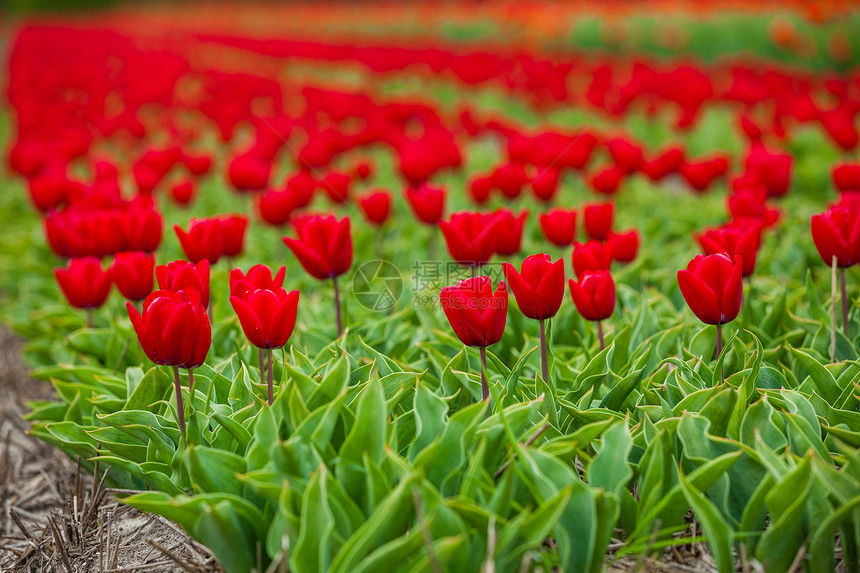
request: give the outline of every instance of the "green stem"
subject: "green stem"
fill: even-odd
[[[488,383],[486,377],[487,364],[486,359],[486,347],[482,346],[480,347],[481,369],[482,397],[484,401],[487,401],[489,397],[489,392]]]
[[[184,441],[186,434],[186,430],[184,412],[184,408],[182,399],[180,378],[178,365],[173,367],[174,373],[174,378],[177,407],[177,421],[183,441]]]
[[[268,390],[268,404],[271,406],[274,400],[273,393],[273,353],[272,349],[267,349],[268,373],[267,372]]]
[[[341,312],[340,297],[339,289],[336,276],[333,276],[332,279],[334,291],[334,300],[336,317],[337,331],[337,337],[340,338],[343,332]]]
[[[541,360],[542,375],[544,382],[548,382],[549,373],[548,368],[547,349],[545,325],[545,320],[541,318],[539,322],[540,330]]]

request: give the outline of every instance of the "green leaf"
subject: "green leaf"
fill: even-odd
[[[692,485],[683,474],[679,474],[679,481],[681,489],[685,498],[693,510],[695,516],[701,524],[718,569],[721,573],[732,573],[734,569],[734,563],[732,555],[732,546],[733,540],[732,529],[722,516],[714,504]]]

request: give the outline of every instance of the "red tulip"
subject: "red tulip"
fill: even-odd
[[[594,272],[590,271],[586,272],[580,277],[578,282],[571,278],[568,282],[572,299],[578,311],[587,321],[599,321],[609,318],[614,312],[616,297],[615,283],[609,270]]]
[[[576,242],[572,253],[572,266],[577,277],[581,277],[586,271],[596,271],[609,270],[613,259],[613,246],[609,243],[602,243],[596,240],[590,240],[584,244]]]
[[[295,324],[299,295],[299,291],[295,290],[288,293],[283,287],[273,290],[264,289],[246,290],[242,296],[230,296],[231,304],[238,317],[243,330],[250,342],[258,348],[271,349],[283,347],[291,336]]]
[[[856,163],[842,163],[833,166],[831,173],[834,185],[840,192],[849,191],[853,191],[860,190],[860,164]]]
[[[422,185],[419,187],[408,187],[406,190],[406,198],[413,212],[418,220],[428,225],[436,225],[444,217],[446,193],[444,189],[427,185]]]
[[[616,233],[614,232],[610,233],[608,241],[613,259],[618,262],[627,263],[632,262],[636,258],[641,241],[640,234],[635,228],[630,230]]]
[[[625,174],[625,169],[615,166],[606,168],[592,176],[589,180],[591,187],[598,193],[609,195],[615,194],[621,184]]]
[[[352,264],[353,250],[349,216],[338,220],[332,215],[325,216],[304,216],[293,221],[293,226],[299,238],[284,237],[283,241],[292,251],[304,269],[312,276],[321,280],[338,276],[346,272]]]
[[[182,161],[185,166],[191,174],[199,177],[207,173],[211,169],[213,162],[211,158],[204,155],[198,156],[194,156],[186,154],[183,154]]]
[[[104,304],[110,294],[111,280],[109,272],[103,270],[99,258],[88,256],[89,257],[74,258],[70,260],[66,268],[56,268],[53,273],[64,295],[71,306],[81,309],[97,308]]]
[[[268,185],[271,174],[272,166],[272,161],[268,158],[260,156],[253,152],[248,152],[234,157],[231,161],[229,166],[228,177],[231,184],[238,192],[258,191],[262,190]]]
[[[518,197],[522,192],[523,186],[528,183],[529,179],[524,166],[519,163],[510,162],[502,165],[493,172],[492,176],[492,183],[495,188],[499,189],[504,196],[510,199]]]
[[[553,209],[539,216],[539,224],[544,235],[550,242],[558,246],[568,246],[572,244],[574,240],[576,231],[576,222],[577,214],[575,210]]]
[[[642,148],[624,138],[618,137],[606,141],[606,145],[611,156],[618,167],[627,173],[638,171],[643,163],[643,153]]]
[[[684,162],[684,152],[682,148],[678,147],[671,147],[661,152],[657,157],[650,161],[644,161],[640,169],[647,177],[653,181],[658,181],[673,173],[677,172]]]
[[[835,255],[838,267],[849,267],[860,261],[860,216],[856,213],[842,207],[834,207],[821,214],[812,215],[811,226],[812,238],[821,257],[826,264],[830,265]]]
[[[496,233],[495,240],[495,252],[500,255],[505,256],[516,254],[520,251],[524,224],[528,216],[528,210],[524,210],[520,215],[515,216],[513,212],[507,209],[500,209],[495,212],[496,225],[497,229],[505,231]]]
[[[187,259],[195,263],[206,258],[213,265],[221,258],[223,246],[221,221],[217,219],[191,219],[187,232],[178,225],[174,225],[174,229]]]
[[[153,208],[142,203],[131,202],[119,219],[125,250],[152,252],[156,250],[160,244],[163,236],[163,219],[160,213]]]
[[[586,205],[583,210],[583,220],[585,229],[587,234],[590,238],[603,241],[610,235],[613,223],[615,206],[612,202],[606,203],[595,203]]]
[[[188,205],[194,197],[196,190],[193,182],[188,180],[175,183],[170,190],[170,195],[175,202],[180,205]]]
[[[540,171],[535,179],[531,182],[531,188],[534,195],[537,199],[546,202],[552,201],[558,190],[558,185],[560,180],[561,174],[560,170],[555,167],[549,167]]]
[[[389,218],[391,211],[391,196],[385,189],[373,192],[369,192],[359,197],[358,200],[359,206],[366,220],[375,226],[382,226]]]
[[[246,291],[258,290],[261,289],[273,291],[283,288],[283,282],[285,277],[286,267],[282,266],[273,278],[272,271],[268,266],[262,264],[258,264],[251,267],[246,274],[239,269],[232,269],[229,276],[230,290],[231,296],[242,298]]]
[[[468,186],[469,193],[474,201],[479,204],[483,204],[488,200],[493,188],[493,181],[491,176],[479,176],[471,179]]]
[[[156,267],[156,277],[159,289],[172,291],[195,290],[198,298],[204,307],[208,307],[210,298],[210,264],[205,258],[196,263],[179,260],[170,262],[166,265],[160,265]]]
[[[456,335],[467,346],[485,347],[497,343],[501,338],[505,327],[508,302],[508,296],[505,282],[501,281],[493,293],[491,278],[485,276],[479,276],[459,281],[454,287],[445,287],[441,290],[440,303]]]
[[[126,303],[129,316],[145,353],[156,364],[190,368],[198,367],[204,362],[211,344],[211,331],[210,322],[205,309],[193,290],[180,292],[159,290],[150,294],[143,303],[143,314],[139,314],[131,303]]]
[[[240,255],[243,249],[246,229],[248,225],[248,217],[241,215],[230,215],[219,218],[221,238],[221,256],[234,257]]]
[[[310,203],[319,184],[312,174],[308,171],[302,170],[290,178],[287,182],[286,187],[286,191],[292,194],[295,204],[295,208],[301,208],[306,206]]]
[[[449,221],[440,221],[439,226],[445,238],[449,253],[454,260],[461,264],[479,266],[489,261],[495,249],[497,218],[492,214],[463,211],[452,215]]]
[[[267,190],[260,194],[257,205],[258,211],[262,220],[271,225],[276,226],[281,226],[289,222],[293,212],[298,208],[295,195],[289,191],[285,191]]]
[[[695,237],[702,247],[704,255],[713,255],[724,252],[732,259],[739,256],[743,264],[743,276],[751,276],[755,269],[758,249],[760,244],[763,225],[759,224],[742,225],[736,224],[729,224],[722,227],[713,229],[708,229]]]
[[[559,259],[553,263],[549,255],[543,254],[528,256],[522,263],[521,272],[517,272],[516,268],[508,263],[503,263],[503,271],[506,279],[521,311],[528,318],[539,320],[551,318],[558,312],[564,295],[564,264],[563,259]]]
[[[742,295],[742,264],[741,257],[735,257],[734,261],[724,253],[708,256],[698,255],[690,262],[685,270],[678,270],[677,277],[681,292],[690,308],[697,317],[706,324],[719,325],[730,322],[736,318],[740,310]]]
[[[349,198],[351,179],[349,175],[343,173],[333,172],[325,176],[319,183],[319,188],[323,189],[333,203],[340,204],[345,203]]]
[[[141,251],[127,251],[116,254],[110,270],[110,275],[113,282],[124,297],[133,301],[139,301],[144,299],[153,291],[155,260],[154,255],[145,253]]]
[[[727,172],[729,166],[728,159],[721,155],[710,159],[706,159],[698,161],[685,161],[682,165],[680,169],[681,174],[695,191],[703,192],[709,188],[713,181],[722,176]]]

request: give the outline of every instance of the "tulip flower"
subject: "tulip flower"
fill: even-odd
[[[550,203],[556,195],[561,175],[560,169],[553,167],[549,167],[540,171],[536,177],[532,180],[531,185],[532,192],[537,199],[546,203]]]
[[[385,189],[373,192],[369,192],[358,197],[358,203],[363,215],[368,222],[377,227],[381,227],[389,218],[391,211],[391,196]]]
[[[736,256],[733,261],[726,253],[705,256],[699,255],[692,259],[686,268],[678,271],[677,278],[682,295],[693,313],[703,322],[717,327],[717,336],[716,353],[718,357],[722,350],[722,325],[734,320],[740,311],[742,298],[742,278],[743,264],[740,256]]]
[[[630,230],[619,232],[611,232],[607,241],[614,261],[625,263],[632,262],[636,258],[641,241],[640,234],[635,228]]]
[[[186,206],[190,203],[196,194],[196,190],[193,182],[189,180],[185,180],[177,183],[172,186],[170,190],[170,195],[174,202],[179,205]]]
[[[163,236],[163,219],[160,213],[150,205],[148,206],[142,201],[138,203],[131,202],[120,218],[121,234],[124,240],[125,250],[152,252],[158,249]]]
[[[837,270],[839,274],[843,331],[847,336],[849,332],[847,291],[845,276],[845,268],[860,262],[860,214],[847,208],[837,206],[829,209],[823,213],[812,216],[811,221],[812,238],[823,261],[830,264],[832,268],[832,292],[831,359],[835,361],[835,309]]]
[[[99,259],[95,257],[72,258],[65,268],[56,268],[54,272],[55,278],[69,304],[74,307],[87,310],[87,326],[93,328],[92,309],[102,306],[109,296],[111,287],[111,280],[109,272],[103,270]]]
[[[510,263],[503,263],[503,272],[511,290],[514,294],[520,311],[528,318],[539,320],[540,334],[542,375],[544,380],[548,380],[548,368],[545,329],[545,320],[554,317],[559,310],[564,294],[564,263],[562,258],[553,263],[549,255],[543,253],[527,257],[523,262],[519,273]]]
[[[743,276],[748,277],[752,275],[756,266],[757,253],[760,245],[763,226],[759,224],[742,225],[734,223],[718,228],[708,229],[697,235],[696,239],[700,244],[705,255],[712,255],[724,252],[731,258],[739,255],[743,263]]]
[[[584,206],[583,213],[583,220],[585,229],[588,236],[592,239],[603,241],[606,240],[611,232],[614,216],[615,205],[609,201],[608,203],[595,203]]]
[[[229,276],[230,290],[231,297],[237,297],[242,298],[246,291],[262,289],[275,291],[283,287],[284,278],[285,278],[286,267],[282,266],[274,276],[271,269],[267,266],[262,264],[258,264],[251,267],[246,274],[239,269],[232,269]]]
[[[493,186],[509,199],[516,199],[522,192],[523,186],[527,184],[529,179],[524,165],[518,163],[510,162],[504,164],[496,169],[492,174],[491,179]]]
[[[610,317],[614,312],[616,297],[615,284],[610,271],[604,270],[600,271],[587,271],[579,278],[578,282],[571,278],[568,282],[572,299],[578,311],[585,319],[596,323],[599,344],[602,351],[605,347],[604,335],[601,321]]]
[[[408,187],[405,192],[406,198],[416,218],[421,222],[428,225],[437,225],[444,215],[445,207],[446,193],[444,189],[427,185],[422,185],[419,187]]]
[[[610,270],[613,257],[613,246],[612,242],[602,243],[596,240],[591,240],[583,244],[575,241],[572,256],[572,266],[577,277],[581,277],[586,271],[595,271]]]
[[[524,225],[528,215],[528,210],[524,210],[520,215],[515,216],[513,212],[507,209],[500,209],[495,212],[495,217],[497,228],[506,231],[497,233],[495,239],[495,252],[500,255],[504,256],[513,255],[520,251]]]
[[[341,204],[346,202],[349,198],[351,179],[349,175],[343,173],[333,172],[325,176],[319,183],[319,187],[325,191],[331,201],[336,204]]]
[[[440,221],[439,226],[445,239],[448,250],[452,258],[459,264],[469,266],[479,266],[489,261],[495,249],[496,234],[498,221],[493,214],[463,211],[452,215],[449,221]]]
[[[615,166],[603,169],[592,176],[588,181],[595,192],[607,195],[615,194],[620,186],[625,175],[625,169]]]
[[[263,375],[263,352],[265,348],[268,361],[267,383],[268,387],[268,404],[273,405],[273,362],[272,349],[284,347],[291,335],[295,324],[299,294],[297,289],[287,293],[286,289],[280,287],[270,290],[265,288],[244,290],[241,296],[230,296],[230,302],[238,317],[244,333],[251,343],[258,347],[261,376]]]
[[[221,256],[234,257],[240,255],[243,249],[246,230],[248,225],[248,217],[241,215],[230,215],[217,219],[220,223],[221,241]]]
[[[294,211],[298,208],[295,195],[289,191],[278,191],[270,189],[260,194],[257,203],[257,209],[262,220],[272,226],[281,226],[286,224],[290,219]]]
[[[178,225],[174,225],[174,229],[187,259],[195,263],[205,259],[211,264],[215,264],[223,254],[222,228],[220,219],[191,219],[187,232]]]
[[[486,203],[493,189],[493,185],[494,185],[492,176],[479,176],[471,179],[468,185],[469,192],[473,200],[479,205]]]
[[[197,264],[181,260],[170,262],[166,265],[160,265],[156,267],[156,279],[160,289],[174,291],[196,290],[198,298],[203,306],[208,308],[210,300],[210,265],[207,259],[202,259]]]
[[[539,215],[539,225],[545,237],[553,244],[559,246],[570,246],[574,241],[576,230],[576,220],[577,214],[575,210],[552,209],[549,212]]]
[[[189,392],[193,391],[193,378],[192,369],[203,363],[211,345],[211,328],[209,318],[196,290],[189,289],[179,292],[160,290],[151,293],[143,303],[143,313],[139,313],[130,302],[126,303],[129,316],[144,352],[155,364],[173,366],[175,388],[177,403],[177,420],[182,436],[185,437],[185,423],[179,372],[179,366],[188,369],[189,383]]]
[[[850,191],[855,191],[860,190],[860,164],[856,163],[846,163],[835,164],[831,170],[831,174],[834,186],[841,192]]]
[[[113,282],[124,297],[132,301],[142,301],[153,291],[155,260],[154,255],[145,253],[141,251],[127,251],[116,254],[110,270],[110,275]]]
[[[482,394],[484,401],[489,398],[489,390],[484,371],[486,370],[486,347],[496,343],[501,339],[505,327],[508,301],[508,296],[505,282],[501,280],[494,293],[491,279],[485,275],[459,281],[454,287],[444,287],[440,294],[440,304],[456,335],[466,345],[480,348],[482,368]]]
[[[305,216],[297,219],[292,223],[299,238],[284,237],[283,241],[289,247],[305,270],[312,276],[320,280],[332,278],[338,337],[342,334],[342,325],[339,290],[336,278],[347,271],[352,264],[353,250],[349,216],[338,220],[332,215],[325,216]]]

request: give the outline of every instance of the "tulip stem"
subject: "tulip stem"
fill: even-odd
[[[481,369],[482,397],[484,401],[488,400],[489,396],[489,392],[488,383],[486,377],[487,364],[486,359],[486,347],[482,346],[480,347]]]
[[[340,294],[336,276],[333,276],[332,278],[334,293],[334,300],[336,317],[337,331],[337,336],[339,339],[343,332],[342,323],[341,311],[340,298]]]
[[[842,314],[842,320],[843,332],[847,338],[849,335],[849,328],[848,305],[847,291],[846,284],[845,269],[844,267],[840,269],[841,306]]]
[[[268,387],[268,402],[269,406],[273,405],[274,398],[273,393],[273,352],[270,347],[267,351],[268,371],[267,375]]]
[[[548,378],[549,374],[548,369],[547,348],[546,341],[545,320],[540,318],[539,322],[540,330],[541,360],[542,375],[544,382],[548,383]]]
[[[600,350],[603,351],[605,348],[605,342],[602,324],[602,321],[596,321],[597,334],[599,343]]]
[[[722,352],[723,347],[722,324],[716,324],[716,355],[718,362],[720,356]],[[721,380],[724,381],[724,370],[721,364]]]
[[[261,384],[265,379],[265,373],[264,352],[264,348],[258,348],[258,362],[261,380]]]
[[[184,413],[184,408],[182,400],[180,376],[178,366],[173,366],[174,373],[174,377],[177,406],[177,421],[181,435],[184,441],[186,434],[185,420]]]
[[[93,311],[90,307],[86,311],[86,321],[87,327],[88,329],[92,329],[94,328],[94,324]]]
[[[830,356],[831,362],[835,362],[836,344],[836,311],[837,281],[837,258],[835,255],[832,257],[831,272],[831,335]]]
[[[193,370],[194,369],[188,368],[189,393],[192,397],[193,395],[194,381]],[[192,400],[192,404],[193,406],[193,402]]]

